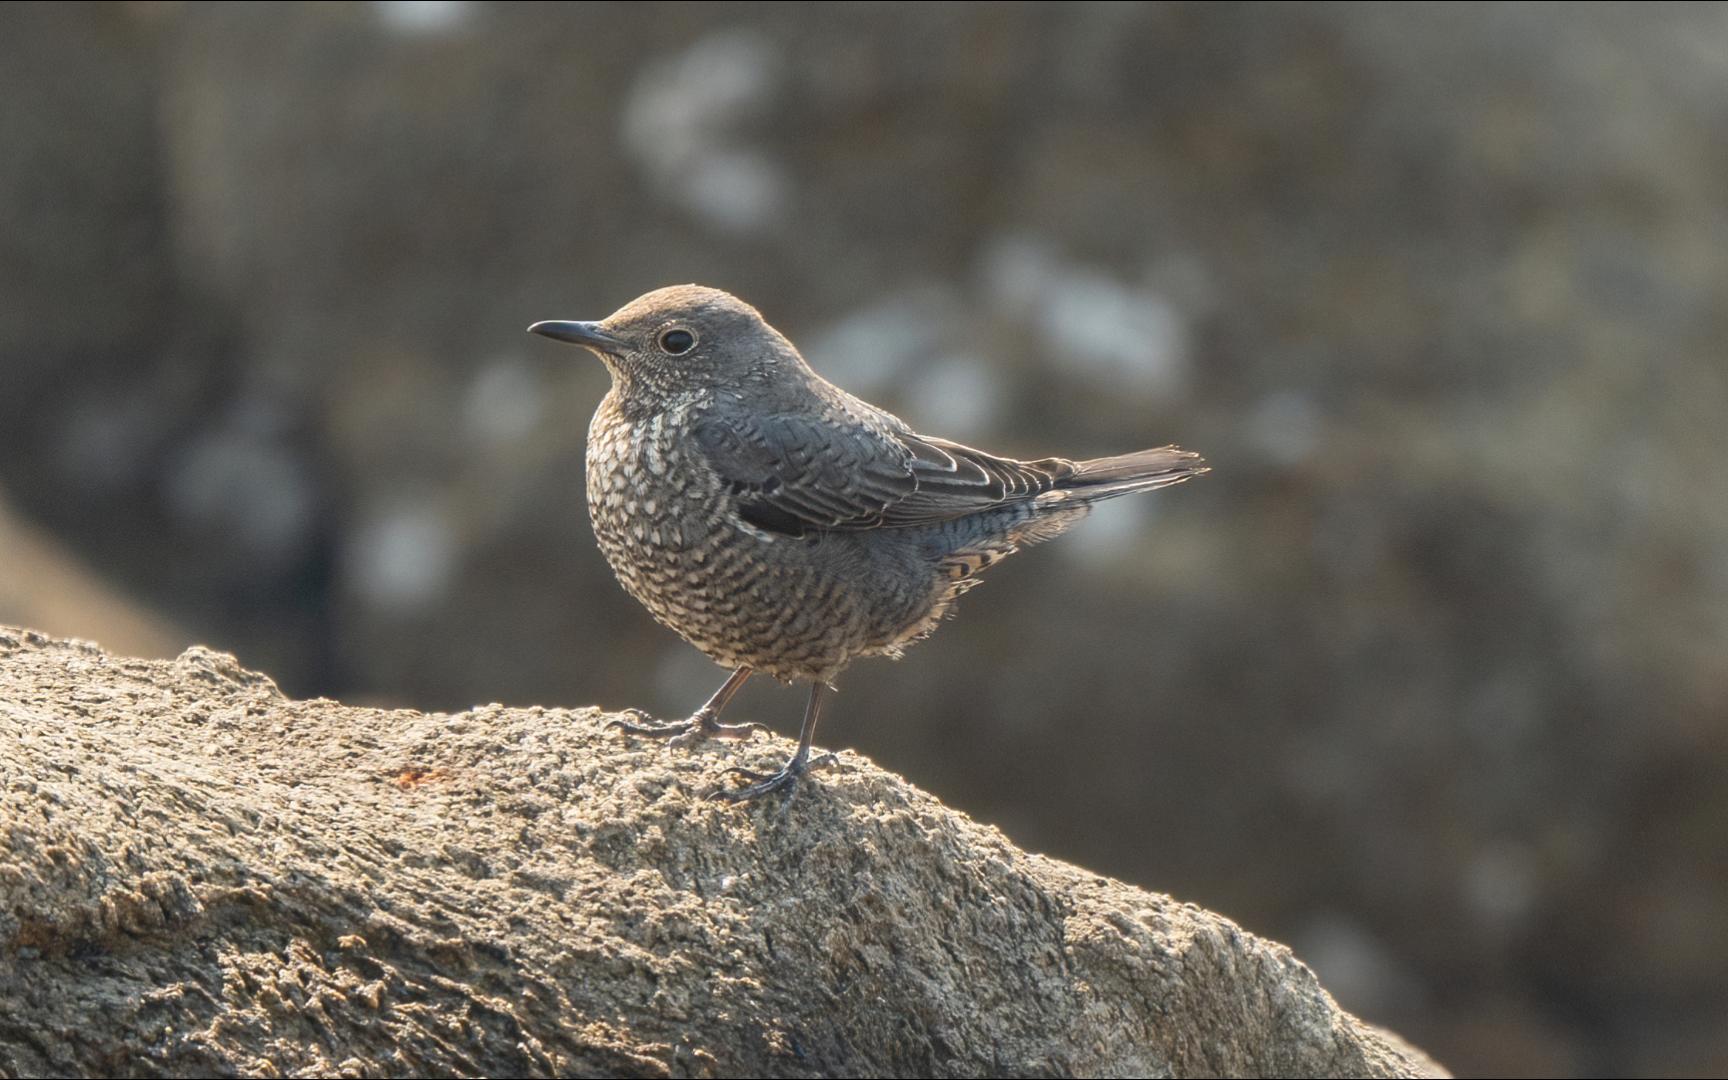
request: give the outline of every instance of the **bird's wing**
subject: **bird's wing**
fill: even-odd
[[[888,515],[902,525],[966,515],[999,504],[1031,498],[1051,489],[1077,472],[1073,462],[1059,457],[1025,461],[1002,457],[944,439],[909,434],[901,438],[914,448],[913,466],[918,489],[891,508]]]
[[[915,435],[886,416],[837,420],[793,414],[775,414],[748,418],[705,416],[694,425],[694,436],[707,461],[728,488],[744,519],[760,528],[798,536],[812,530],[851,530],[914,525],[949,519],[1043,492],[1074,472],[1074,466],[1062,458],[1023,462],[1001,458],[949,441]]]

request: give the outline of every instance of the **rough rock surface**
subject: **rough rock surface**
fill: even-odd
[[[1441,1075],[1438,1066],[1400,1041],[1343,1013],[1291,953],[1208,912],[1031,854],[853,755],[790,803],[738,807],[704,800],[728,755],[764,767],[784,753],[777,744],[683,753],[605,733],[600,711],[485,707],[450,715],[287,700],[269,679],[201,647],[167,663],[117,658],[89,644],[0,627],[0,1074],[683,1075]]]

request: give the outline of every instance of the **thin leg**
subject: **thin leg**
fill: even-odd
[[[741,788],[716,791],[709,797],[735,801],[747,801],[775,791],[784,791],[788,799],[793,794],[799,780],[808,770],[837,760],[833,753],[825,753],[812,760],[810,756],[814,732],[819,715],[826,686],[818,681],[813,686],[801,728],[799,747],[793,757],[776,773],[767,774],[736,767],[726,770],[756,782]]]
[[[765,726],[759,723],[721,724],[718,719],[723,709],[753,673],[749,666],[738,667],[707,702],[686,721],[664,724],[639,724],[615,719],[606,726],[618,728],[630,734],[656,738],[668,738],[670,746],[680,746],[710,738],[738,739],[751,737],[756,730],[766,730]]]

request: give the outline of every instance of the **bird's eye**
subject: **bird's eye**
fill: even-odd
[[[681,355],[691,350],[696,345],[696,336],[685,329],[670,329],[661,334],[659,341],[660,348],[669,355]]]

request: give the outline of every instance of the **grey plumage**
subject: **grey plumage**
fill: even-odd
[[[894,655],[930,632],[982,570],[1020,547],[1054,537],[1078,522],[1097,501],[1180,482],[1206,471],[1199,456],[1171,446],[1079,462],[1054,457],[1022,462],[913,432],[904,422],[825,381],[753,308],[725,292],[693,285],[664,288],[639,298],[599,323],[543,322],[530,331],[587,347],[607,363],[613,384],[590,424],[587,463],[589,513],[602,550],[624,587],[658,619],[734,674],[708,704],[683,725],[622,725],[631,732],[681,738],[746,735],[755,725],[720,725],[719,711],[752,671],[814,683],[798,752],[785,769],[725,795],[742,799],[793,787],[810,763],[809,749],[823,688],[855,659]]]

